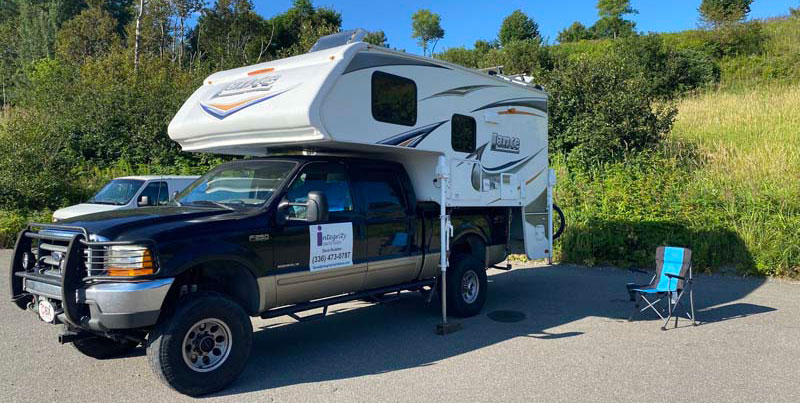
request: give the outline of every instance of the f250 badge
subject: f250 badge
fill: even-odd
[[[259,242],[268,241],[270,238],[269,234],[259,234],[257,235],[250,235],[249,237],[249,241],[252,242]]]
[[[521,142],[519,138],[511,136],[506,136],[495,133],[492,134],[491,150],[495,151],[519,154],[520,150],[520,146]]]

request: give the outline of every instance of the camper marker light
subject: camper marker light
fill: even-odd
[[[149,275],[154,273],[154,261],[151,253],[149,249],[141,246],[123,245],[116,245],[109,248],[106,260],[106,270],[108,276],[124,276],[128,277],[133,276]]]

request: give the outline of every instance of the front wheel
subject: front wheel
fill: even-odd
[[[486,269],[482,263],[476,258],[470,255],[456,255],[450,258],[452,262],[450,270],[447,273],[447,309],[449,313],[457,317],[469,317],[477,315],[485,304],[488,288]]]
[[[248,316],[239,304],[224,296],[214,293],[199,293],[190,297],[178,306],[173,314],[161,321],[151,333],[147,353],[152,368],[162,381],[175,390],[186,395],[197,396],[215,392],[222,389],[234,381],[245,368],[252,344],[252,326]]]

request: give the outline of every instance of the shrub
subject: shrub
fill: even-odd
[[[13,116],[0,131],[0,205],[4,209],[34,210],[57,207],[70,199],[73,191],[71,186],[73,161],[65,150],[67,138],[54,130],[48,116],[36,113]]]
[[[672,106],[656,103],[656,99],[648,87],[647,79],[623,62],[611,56],[597,61],[582,60],[557,66],[546,80],[546,87],[551,96],[550,119],[550,143],[552,152],[565,155],[571,166],[592,167],[610,161],[619,160],[631,153],[650,149],[669,132],[677,110]]]
[[[645,78],[645,83],[654,95],[661,98],[671,98],[688,91],[703,87],[708,84],[718,80],[719,72],[712,60],[703,53],[690,49],[677,49],[668,47],[660,35],[646,35],[617,40],[613,42],[612,50],[615,56],[629,64],[630,68],[641,72]]]
[[[0,210],[0,248],[13,248],[19,233],[30,222],[50,222],[53,214],[48,210],[34,212],[14,211]]]
[[[717,57],[729,56],[758,54],[763,52],[765,45],[769,38],[763,27],[762,23],[758,21],[751,21],[746,23],[728,24],[713,30],[709,31],[708,35],[711,42],[715,48]]]

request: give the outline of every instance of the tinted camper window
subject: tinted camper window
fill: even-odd
[[[451,143],[454,151],[469,153],[475,152],[476,146],[476,120],[469,116],[456,114],[452,116],[451,125]]]
[[[415,82],[410,79],[378,71],[372,74],[372,116],[378,121],[395,124],[409,126],[413,126],[416,124],[417,112],[417,90]]]

